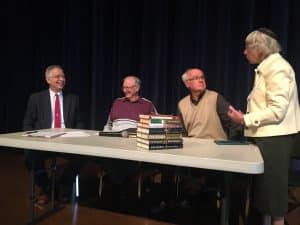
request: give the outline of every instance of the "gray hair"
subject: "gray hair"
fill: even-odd
[[[270,30],[266,28],[261,28],[259,29],[254,31],[247,35],[246,40],[245,39],[246,46],[253,45],[251,46],[256,47],[258,48],[264,52],[264,54],[269,55],[275,53],[277,53],[281,51],[281,47],[279,43],[276,38],[276,34],[274,33]]]
[[[61,69],[63,72],[63,70],[62,66],[58,65],[51,65],[47,67],[45,71],[45,76],[46,78],[50,76],[51,71],[56,68]]]
[[[203,73],[204,76],[204,73],[201,69],[197,68],[190,68],[186,70],[185,71],[181,76],[181,78],[184,84],[188,79],[188,75],[189,71],[194,70],[198,70],[202,73]]]
[[[124,82],[127,78],[130,78],[134,79],[136,85],[140,87],[142,82],[141,83],[141,79],[136,76],[128,75],[130,76],[126,76],[123,80],[123,84]]]
[[[189,69],[185,71],[181,76],[181,78],[184,84],[186,82],[188,78],[187,73],[189,70]]]

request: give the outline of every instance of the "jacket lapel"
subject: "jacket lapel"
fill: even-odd
[[[63,113],[65,126],[67,127],[67,123],[69,115],[69,111],[70,107],[69,108],[70,103],[70,99],[67,97],[69,96],[63,93]]]
[[[45,109],[45,122],[47,123],[44,128],[51,128],[52,118],[52,116],[51,103],[49,90],[46,90],[43,95],[42,102],[41,104],[43,104],[43,108]]]

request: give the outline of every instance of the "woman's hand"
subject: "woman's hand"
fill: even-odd
[[[244,115],[240,110],[236,110],[233,106],[229,106],[229,108],[227,114],[234,122],[239,124],[244,125]]]

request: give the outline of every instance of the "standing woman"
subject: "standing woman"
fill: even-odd
[[[290,154],[293,148],[293,140],[294,136],[300,129],[300,115],[297,86],[294,71],[290,64],[280,55],[281,46],[278,42],[276,34],[266,28],[261,28],[252,32],[246,37],[244,54],[250,64],[258,64],[255,70],[255,76],[254,85],[247,99],[247,110],[246,115],[231,106],[228,112],[229,117],[236,122],[244,125],[244,135],[259,147],[264,161],[264,174],[256,176],[254,182],[253,205],[264,217],[263,224],[284,225],[284,216],[288,208],[288,171]]]

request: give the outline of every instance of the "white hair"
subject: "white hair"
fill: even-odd
[[[47,67],[45,71],[45,76],[46,78],[50,76],[51,75],[51,71],[56,68],[61,69],[63,72],[63,70],[62,66],[58,65],[51,65]]]
[[[245,41],[246,45],[251,46],[258,48],[264,52],[264,54],[268,55],[270,54],[277,53],[281,51],[281,47],[279,43],[276,39],[276,37],[274,33],[272,31],[265,28],[264,27],[264,29],[259,29],[252,32],[247,36]],[[266,29],[267,33],[263,30]]]

